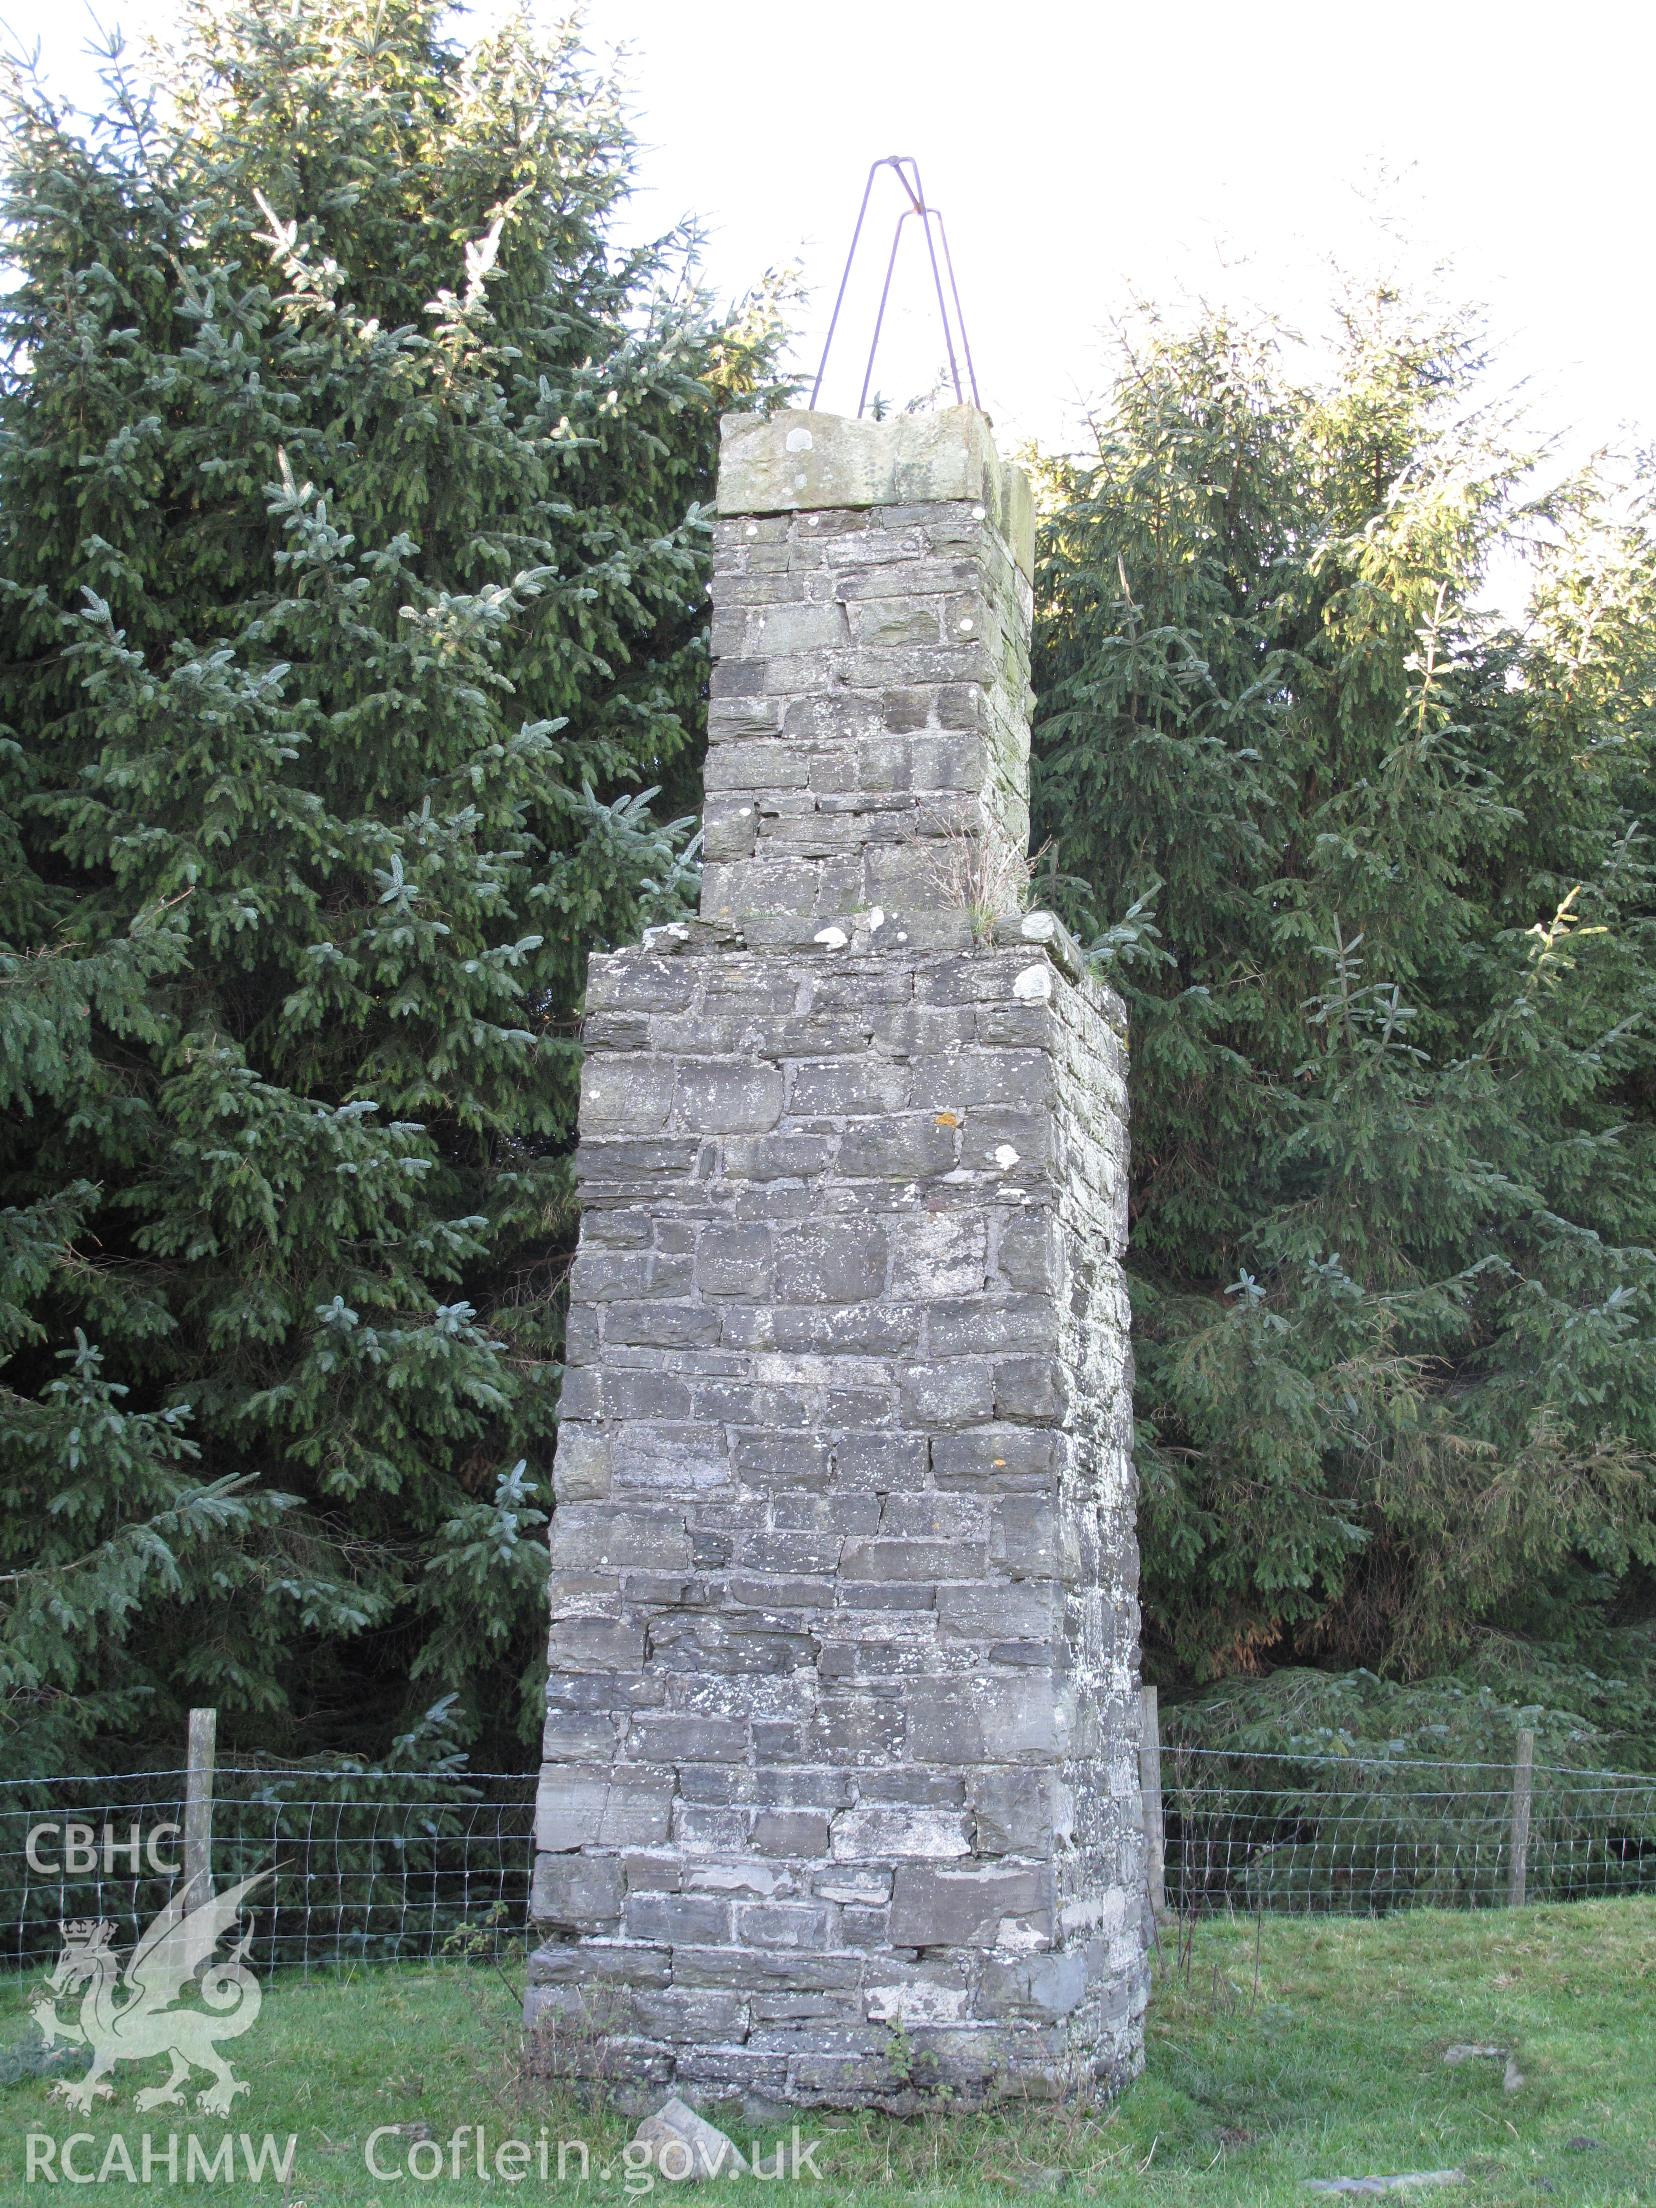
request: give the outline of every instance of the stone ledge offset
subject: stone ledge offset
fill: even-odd
[[[825,928],[815,918],[800,920],[779,916],[749,916],[745,923],[695,916],[645,929],[642,943],[597,956],[623,958],[647,952],[654,957],[681,957],[708,950],[801,953],[811,965],[886,955],[913,960],[943,949],[984,953],[994,949],[1023,949],[1046,958],[1063,977],[1083,990],[1121,1038],[1126,1035],[1126,1008],[1118,992],[1099,976],[1079,943],[1054,913],[1040,909],[997,915],[985,937],[978,936],[967,913],[925,914],[922,920],[936,924],[933,937],[897,942],[898,924],[916,927],[913,916],[880,916],[881,926],[871,931],[867,912],[852,912]]]
[[[962,405],[932,414],[902,415],[878,423],[795,409],[771,415],[731,414],[723,416],[716,510],[725,515],[973,502],[985,505],[1019,570],[1027,580],[1033,572],[1034,524],[1032,492],[1023,470],[997,456],[987,416]]]

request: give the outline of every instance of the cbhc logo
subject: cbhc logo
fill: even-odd
[[[82,1821],[46,1821],[31,1826],[26,1834],[25,1851],[29,1868],[42,1877],[89,1874],[101,1869],[105,1875],[113,1875],[121,1863],[129,1875],[138,1876],[145,1866],[157,1875],[177,1876],[183,1867],[177,1859],[165,1860],[161,1851],[180,1837],[181,1827],[176,1821],[155,1825],[146,1837],[137,1823],[128,1826],[126,1839],[118,1838],[118,1828],[106,1822],[98,1827]],[[48,1860],[43,1849],[55,1840],[60,1851],[58,1861]]]

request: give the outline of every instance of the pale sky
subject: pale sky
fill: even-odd
[[[1656,73],[1656,11],[1589,0],[1538,10],[1440,0],[1363,8],[1338,0],[1099,8],[1044,0],[831,0],[810,9],[763,0],[589,0],[591,42],[628,44],[645,157],[641,225],[695,212],[708,228],[707,271],[721,292],[740,292],[767,267],[797,261],[813,294],[798,356],[813,369],[869,162],[884,152],[913,153],[948,224],[982,392],[1004,444],[1073,441],[1079,401],[1100,383],[1098,334],[1137,296],[1263,301],[1315,334],[1330,292],[1329,256],[1360,266],[1396,249],[1374,218],[1374,182],[1384,171],[1386,215],[1408,233],[1407,266],[1453,263],[1447,289],[1485,301],[1506,371],[1529,382],[1536,419],[1573,453],[1656,428],[1650,100]],[[899,313],[874,383],[900,401],[928,384],[941,358],[913,236],[898,274]],[[0,16],[65,86],[87,84],[82,0],[0,0]],[[852,411],[872,317],[868,300],[849,309],[823,404]],[[136,34],[165,19],[168,0],[101,0],[99,12]],[[865,234],[868,267],[883,266],[897,204],[888,177]]]

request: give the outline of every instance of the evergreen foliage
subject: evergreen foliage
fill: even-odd
[[[0,1229],[0,1671],[12,1763],[27,1768],[174,1731],[182,1704],[216,1703],[236,1741],[289,1751],[372,1746],[440,1695],[492,1754],[532,1731],[543,1633],[543,1484],[556,1402],[559,1282],[571,1236],[577,1009],[588,953],[677,908],[692,853],[673,813],[695,789],[705,660],[705,523],[720,409],[770,391],[768,306],[719,317],[696,287],[688,237],[625,249],[616,240],[634,156],[617,85],[566,29],[539,33],[527,8],[466,53],[445,42],[438,0],[192,0],[151,99],[112,56],[106,110],[91,128],[15,71],[7,93],[4,213],[18,284],[1,302],[7,349],[0,399]]]
[[[1348,300],[1332,365],[1305,372],[1283,340],[1211,317],[1191,333],[1155,328],[1098,410],[1096,458],[1051,470],[1040,563],[1036,831],[1053,839],[1056,895],[1130,1006],[1133,1089],[1132,1264],[1149,1644],[1166,1677],[1197,1681],[1284,1663],[1374,1666],[1407,1676],[1473,1660],[1492,1629],[1565,1646],[1649,1616],[1656,1554],[1656,1051],[1651,816],[1656,725],[1656,539],[1649,508],[1610,510],[1589,481],[1527,505],[1529,460],[1487,390],[1475,332],[1381,290]],[[1482,611],[1492,563],[1534,553],[1531,610],[1516,627]]]
[[[185,1703],[216,1703],[233,1742],[295,1754],[375,1750],[435,1702],[445,1735],[517,1761],[538,1705],[545,1515],[586,957],[677,908],[692,870],[705,655],[705,528],[719,409],[777,397],[769,308],[720,317],[695,286],[689,239],[617,243],[634,155],[614,76],[523,13],[465,53],[445,42],[437,0],[191,0],[151,98],[115,59],[92,128],[15,71],[5,96],[6,347],[0,395],[0,1757],[38,1772],[173,1734]],[[1649,839],[1656,712],[1656,503],[1608,505],[1590,480],[1528,504],[1531,458],[1486,393],[1476,332],[1381,291],[1347,302],[1337,359],[1314,375],[1268,330],[1154,331],[1099,408],[1096,458],[1047,471],[1036,673],[1036,836],[1053,840],[1050,894],[1129,1002],[1133,1071],[1133,1254],[1148,1629],[1155,1665],[1186,1683],[1309,1663],[1425,1679],[1383,1721],[1411,1738],[1455,1665],[1462,1712],[1545,1710],[1604,1745],[1650,1728],[1656,1578],[1656,870]],[[1523,543],[1534,555],[1531,605],[1517,626],[1482,611],[1489,575]],[[1191,1738],[1223,1736],[1236,1707],[1223,1696],[1191,1714]]]

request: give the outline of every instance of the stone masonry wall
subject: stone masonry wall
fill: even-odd
[[[1137,2066],[1144,1985],[1135,1723],[1137,1611],[1125,1294],[1125,1074],[1119,1004],[1091,983],[1050,917],[974,918],[929,843],[961,844],[969,875],[1026,832],[1027,532],[976,415],[921,429],[792,416],[739,429],[720,497],[870,499],[722,522],[714,623],[728,658],[716,675],[705,915],[592,964],[579,1159],[584,1225],[574,1273],[552,1536],[552,1637],[528,2010],[543,2060],[648,2099],[666,2089],[766,2106],[974,2100],[1116,2082]],[[772,620],[779,611],[860,606],[893,642]],[[818,477],[794,463],[806,423]]]
[[[1000,466],[972,409],[884,426],[793,416],[786,431],[752,416],[727,421],[713,575],[715,673],[710,714],[702,913],[735,921],[755,946],[804,942],[822,928],[890,930],[883,940],[961,946],[970,940],[967,903],[1004,910],[1016,858],[1027,850],[1032,512],[1022,474]],[[871,503],[839,506],[851,478]]]

